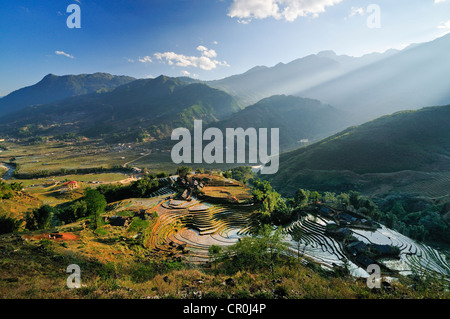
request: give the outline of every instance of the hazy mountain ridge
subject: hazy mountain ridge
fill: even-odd
[[[281,155],[279,172],[269,178],[277,185],[287,185],[294,190],[296,186],[313,183],[317,186],[321,183],[319,178],[313,181],[310,176],[316,171],[318,176],[322,174],[322,183],[326,184],[337,172],[341,172],[340,183],[345,183],[347,178],[352,179],[358,174],[370,174],[391,173],[405,171],[440,172],[450,171],[450,105],[438,107],[429,107],[414,111],[399,112],[392,115],[382,117],[359,126],[349,128],[339,133],[306,147]],[[305,175],[306,171],[310,172]]]
[[[403,110],[416,109],[432,105],[445,105],[450,103],[450,78],[446,75],[450,74],[450,34],[429,42],[411,45],[400,51],[391,49],[383,53],[373,53],[358,57],[338,55],[332,51],[324,51],[295,60],[286,64],[280,63],[272,67],[257,66],[242,74],[232,76],[219,80],[206,82],[210,85],[216,87],[236,96],[245,105],[250,105],[264,98],[274,95],[285,94],[320,100],[323,103],[330,104],[350,114],[355,125],[384,115]]]
[[[232,115],[227,119],[214,124],[214,126],[224,130],[228,127],[236,128],[241,127],[245,129],[250,128],[280,128],[280,146],[282,150],[293,149],[328,136],[346,127],[348,123],[346,114],[329,105],[325,105],[316,100],[300,98],[292,96],[279,95],[266,98]],[[299,142],[306,139],[307,141]]]
[[[305,97],[316,98],[325,103],[332,103],[337,107],[357,114],[360,123],[385,114],[389,114],[400,110],[415,109],[432,105],[445,105],[450,103],[450,79],[448,75],[450,71],[450,57],[448,53],[450,49],[450,34],[429,42],[410,46],[398,53],[357,69],[349,73],[328,81],[306,90],[299,90],[297,94]]]
[[[263,98],[281,94],[290,95],[296,94],[301,91],[311,88],[319,84],[340,76],[360,67],[373,63],[388,56],[396,54],[397,50],[389,50],[384,53],[376,53],[368,54],[358,58],[344,55],[338,55],[332,51],[322,51],[318,53],[294,60],[288,63],[279,63],[273,67],[257,66],[249,70],[242,74],[234,75],[220,80],[210,81],[206,82],[211,86],[216,87],[236,96],[246,105],[253,104]]]

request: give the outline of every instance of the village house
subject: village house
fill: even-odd
[[[77,181],[70,181],[63,184],[63,185],[67,187],[67,188],[71,190],[76,189],[78,188],[78,184]]]

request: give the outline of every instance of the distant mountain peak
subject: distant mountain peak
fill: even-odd
[[[31,105],[45,104],[73,96],[81,95],[95,92],[114,89],[119,86],[136,80],[135,78],[127,76],[117,76],[106,73],[97,72],[93,74],[66,75],[60,76],[50,73],[46,75],[37,83],[33,85],[19,89],[2,98],[0,104],[0,115],[9,113],[23,109]]]
[[[317,55],[318,57],[333,58],[337,57],[337,55],[334,51],[330,50],[323,50],[325,51],[320,51]]]

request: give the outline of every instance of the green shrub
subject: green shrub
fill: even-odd
[[[20,221],[9,217],[4,216],[0,216],[0,235],[14,232],[18,230],[20,226]]]

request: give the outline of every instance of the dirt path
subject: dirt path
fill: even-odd
[[[127,162],[122,165],[124,168],[131,163],[135,162],[147,156],[151,155],[151,151],[150,153],[143,155],[131,161]]]

